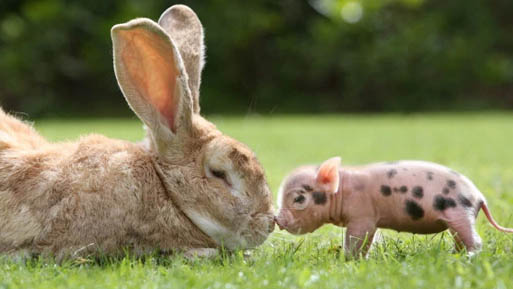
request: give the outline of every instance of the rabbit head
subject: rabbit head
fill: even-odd
[[[262,243],[274,228],[272,200],[263,170],[253,152],[243,144],[223,134],[211,123],[200,116],[199,96],[200,76],[203,65],[203,31],[200,21],[191,9],[182,5],[175,5],[164,12],[158,23],[142,17],[113,27],[111,33],[113,44],[115,74],[119,85],[130,107],[146,126],[148,151],[153,155],[154,163],[169,198],[193,223],[216,243],[229,249],[254,247]]]

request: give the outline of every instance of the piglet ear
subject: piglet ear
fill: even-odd
[[[339,179],[339,169],[341,161],[341,157],[333,157],[323,162],[319,168],[317,172],[316,181],[318,186],[322,187],[326,192],[333,193],[338,192],[340,180]]]

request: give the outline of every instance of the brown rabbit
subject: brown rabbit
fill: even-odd
[[[189,253],[210,254],[223,245],[227,249],[255,247],[262,243],[274,228],[272,200],[262,167],[251,150],[237,141],[223,134],[199,114],[199,94],[200,76],[203,64],[203,30],[198,18],[190,8],[177,4],[164,12],[158,23],[142,18],[113,26],[111,33],[114,51],[114,66],[118,83],[129,105],[146,126],[148,136],[144,142],[137,144],[96,135],[85,136],[77,142],[50,144],[28,125],[0,110],[0,252],[10,254],[40,254],[44,256],[54,256],[58,259],[95,254],[113,256],[122,254],[124,248],[131,248],[137,255],[156,250],[167,251],[182,250]]]

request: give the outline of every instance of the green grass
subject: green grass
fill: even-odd
[[[453,243],[448,234],[418,235],[385,231],[383,239],[371,252],[368,260],[345,262],[339,251],[342,239],[342,229],[332,226],[326,226],[312,234],[295,237],[277,229],[263,245],[244,258],[241,252],[211,260],[188,261],[179,256],[171,258],[149,256],[143,259],[126,258],[119,260],[104,259],[99,262],[73,262],[57,265],[39,260],[22,263],[0,260],[0,288],[259,288],[513,288],[513,236],[501,233],[492,228],[481,213],[476,224],[484,244],[482,253],[472,258],[452,251]],[[293,168],[303,163],[317,163],[331,156],[340,155],[345,164],[359,164],[376,161],[404,159],[422,159],[445,164],[467,175],[483,191],[496,218],[503,225],[513,227],[513,113],[487,113],[486,114],[398,115],[288,116],[234,118],[210,117],[222,131],[248,144],[256,153],[266,169],[271,188],[276,191],[284,175]],[[40,120],[35,125],[50,140],[74,139],[81,134],[95,132],[130,140],[139,140],[143,135],[140,123],[136,120]]]

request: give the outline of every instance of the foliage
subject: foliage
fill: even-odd
[[[482,108],[513,108],[513,40],[511,36],[513,3],[509,0],[367,0],[253,0],[239,1],[217,0],[182,0],[196,11],[205,26],[208,61],[204,74],[202,90],[203,112],[267,113],[278,112],[364,111],[398,111]],[[109,30],[112,25],[140,16],[156,19],[164,9],[178,1],[100,0],[3,0],[0,4],[0,102],[6,108],[37,115],[129,115],[127,107],[123,102],[113,74]]]
[[[298,237],[276,230],[265,243],[246,257],[240,252],[212,260],[187,261],[180,257],[148,256],[140,260],[129,256],[120,260],[104,258],[98,261],[83,259],[59,265],[43,260],[34,260],[25,264],[0,259],[0,288],[247,288],[513,288],[513,235],[498,232],[488,224],[482,213],[476,225],[485,245],[482,253],[472,258],[452,251],[453,243],[449,234],[415,235],[385,231],[383,240],[377,243],[368,260],[345,262],[339,248],[342,239],[341,229],[328,225],[313,234]],[[381,160],[412,159],[424,159],[445,164],[467,175],[486,195],[493,214],[502,225],[513,227],[513,169],[513,152],[511,146],[513,119],[509,114],[474,114],[412,115],[408,116],[386,115],[303,117],[305,116],[284,117],[214,118],[215,123],[228,134],[245,142],[256,151],[266,170],[272,190],[276,191],[282,178],[293,168],[303,163],[317,163],[331,156],[341,155],[346,166]],[[92,131],[131,140],[139,140],[143,134],[138,120],[64,120],[36,121],[36,127],[51,140],[67,140]]]

